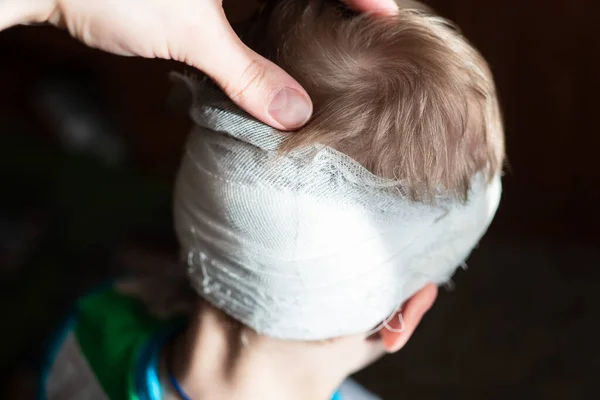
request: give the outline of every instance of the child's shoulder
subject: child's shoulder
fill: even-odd
[[[48,360],[46,371],[43,375],[40,387],[42,399],[76,398],[121,399],[128,399],[134,390],[133,378],[141,353],[151,338],[174,322],[173,320],[161,320],[149,314],[141,301],[118,290],[116,284],[110,284],[97,289],[78,300],[73,314],[54,342]]]

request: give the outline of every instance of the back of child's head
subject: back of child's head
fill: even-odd
[[[470,201],[475,176],[483,176],[486,186],[499,176],[504,156],[502,125],[492,76],[484,60],[450,23],[421,9],[401,9],[397,16],[356,15],[334,0],[281,0],[268,2],[242,37],[250,47],[282,67],[306,89],[314,104],[314,116],[305,127],[286,136],[277,152],[281,158],[304,148],[323,146],[334,149],[356,161],[378,177],[401,183],[397,186],[400,205],[410,211],[401,235],[411,231],[413,221],[420,223],[434,215],[434,209],[424,209],[441,197],[464,205]],[[210,232],[223,242],[232,240],[241,214],[227,214],[226,206],[217,217],[210,215],[219,199],[211,199],[208,205],[197,199],[212,191],[221,191],[220,186],[205,187],[195,175],[205,173],[201,162],[211,168],[213,160],[206,161],[205,147],[194,145],[192,140],[186,151],[175,196],[176,219],[188,270],[182,265],[181,274],[191,273],[192,283],[201,296],[242,322],[252,321],[251,328],[285,338],[288,332],[279,326],[271,330],[268,310],[244,319],[250,308],[277,303],[277,295],[244,283],[232,288],[260,299],[236,298],[227,306],[231,292],[214,278],[245,278],[227,267],[220,259],[213,261],[207,254],[218,253]],[[492,196],[482,195],[476,217],[480,220],[467,235],[453,225],[467,224],[466,212],[436,234],[443,243],[443,250],[436,249],[434,244],[423,245],[421,259],[409,265],[428,265],[442,260],[448,264],[444,273],[436,277],[428,270],[411,270],[410,274],[388,270],[388,278],[412,280],[400,298],[385,298],[388,313],[393,302],[401,303],[421,285],[451,273],[485,231],[496,209],[500,189],[494,189]],[[239,112],[230,125],[220,120],[222,109],[219,105],[213,113],[191,111],[193,118],[210,120],[210,131],[240,130]],[[260,271],[269,277],[258,281],[268,285],[279,272],[266,270],[289,264],[289,259],[281,259],[279,264],[265,255],[271,264]],[[415,237],[451,214],[449,203],[445,203],[443,213],[420,227],[414,226]],[[246,208],[252,214],[244,224],[262,217],[269,221],[269,208],[258,210]],[[338,332],[334,328],[305,334],[307,338],[326,339],[330,332]],[[231,262],[238,268],[244,262],[239,255],[254,254],[252,250],[234,250],[238,258]],[[250,181],[243,190],[262,191],[265,183]],[[230,183],[229,178],[216,176],[221,170],[208,171],[225,185]],[[384,243],[382,257],[393,251],[394,244]],[[236,237],[234,243],[242,247],[252,240]],[[339,333],[349,332],[358,327],[349,323]],[[377,218],[385,213],[377,209],[367,211]],[[340,283],[348,270],[339,265]],[[134,291],[144,293],[149,285],[138,285]],[[453,234],[465,242],[454,246]],[[303,210],[295,205],[290,212],[302,214]],[[228,202],[233,195],[224,192],[221,196]],[[213,296],[216,287],[223,289],[218,298]],[[359,300],[363,294],[357,285],[355,295]],[[299,275],[298,284],[311,286]],[[405,252],[390,256],[402,259]],[[200,225],[212,226],[205,233]],[[292,260],[295,267],[305,261]],[[254,203],[241,201],[243,208]],[[248,276],[258,273],[249,267]],[[202,250],[193,248],[197,240]],[[267,171],[272,176],[278,175],[272,169]],[[295,297],[293,301],[302,303],[303,299]],[[199,224],[201,218],[212,220]],[[394,232],[376,234],[393,236]],[[141,297],[154,297],[150,292]]]
[[[377,175],[404,181],[411,197],[418,200],[429,199],[441,188],[466,199],[473,174],[483,170],[489,179],[499,171],[503,161],[503,138],[502,125],[492,76],[484,59],[449,22],[420,9],[401,9],[397,16],[381,18],[353,13],[334,0],[284,0],[269,2],[245,37],[249,45],[280,66],[303,85],[314,103],[314,115],[308,125],[289,137],[283,148],[289,150],[315,143],[330,146],[350,156]]]

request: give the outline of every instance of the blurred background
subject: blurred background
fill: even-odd
[[[468,263],[469,269],[456,275],[454,290],[445,291],[405,349],[360,373],[356,378],[385,399],[597,399],[596,379],[600,370],[600,229],[600,167],[600,132],[598,125],[600,82],[600,3],[580,0],[518,1],[431,0],[427,3],[456,22],[487,58],[495,74],[505,115],[508,159],[501,208],[489,232]],[[185,69],[177,63],[116,57],[83,47],[62,32],[48,27],[19,27],[0,33],[0,302],[2,319],[0,338],[0,399],[31,399],[41,356],[50,335],[68,312],[76,297],[125,269],[144,262],[169,262],[175,258],[176,245],[171,226],[171,187],[189,122],[167,108],[168,71]],[[235,10],[241,17],[248,10]]]

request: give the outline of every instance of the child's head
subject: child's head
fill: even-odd
[[[246,37],[248,44],[279,65],[304,86],[314,103],[314,115],[309,124],[296,134],[289,136],[283,148],[288,150],[316,143],[332,147],[350,156],[376,175],[404,181],[411,198],[418,200],[430,199],[438,189],[443,188],[462,198],[466,197],[474,172],[484,171],[488,179],[497,174],[502,164],[504,151],[502,125],[492,76],[484,59],[449,22],[433,15],[404,9],[396,18],[376,18],[345,11],[337,0],[290,0],[269,2]],[[418,6],[417,2],[397,1],[401,5]]]
[[[191,115],[198,125],[186,148],[175,192],[175,223],[193,288],[214,307],[202,305],[202,312],[223,312],[239,322],[240,329],[254,332],[255,340],[304,341],[325,369],[345,364],[344,374],[361,367],[373,357],[373,343],[383,344],[389,352],[401,348],[437,295],[435,286],[448,280],[483,235],[496,210],[500,194],[499,176],[504,155],[502,127],[493,80],[484,60],[451,25],[438,17],[405,8],[395,17],[360,16],[342,8],[336,0],[283,0],[269,2],[244,38],[249,45],[284,68],[305,87],[314,102],[314,117],[305,128],[291,134],[279,133],[250,118],[209,85],[183,78],[195,94]]]

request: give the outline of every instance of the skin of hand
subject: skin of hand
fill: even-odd
[[[312,104],[306,92],[296,81],[276,65],[260,56],[244,45],[234,32],[226,16],[222,0],[0,0],[0,30],[16,24],[47,23],[65,29],[75,38],[89,46],[119,55],[169,59],[180,61],[200,70],[212,78],[234,102],[256,118],[280,130],[292,130],[300,127],[308,121],[312,113]],[[399,10],[395,0],[344,0],[348,5],[358,11],[379,14],[392,14]],[[227,8],[239,7],[246,0],[226,1]],[[254,1],[257,8],[261,1]]]

